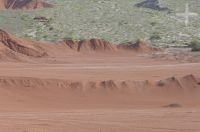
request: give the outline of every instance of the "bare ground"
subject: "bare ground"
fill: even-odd
[[[8,132],[65,132],[67,131],[74,132],[125,132],[123,131],[130,132],[181,132],[198,132],[200,129],[200,123],[199,119],[200,117],[200,113],[199,108],[169,109],[158,108],[156,109],[101,109],[93,110],[89,109],[81,110],[71,110],[60,112],[30,112],[22,112],[0,113],[0,125],[1,131]]]

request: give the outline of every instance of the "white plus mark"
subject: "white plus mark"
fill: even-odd
[[[188,2],[185,6],[185,13],[177,13],[177,16],[182,17],[186,18],[185,19],[185,25],[188,26],[189,22],[189,18],[190,16],[194,17],[199,15],[197,13],[189,12],[189,7]]]

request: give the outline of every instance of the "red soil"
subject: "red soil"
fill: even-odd
[[[52,109],[55,107],[59,109],[72,108],[79,107],[83,108],[96,107],[101,107],[105,108],[118,106],[121,107],[148,106],[163,106],[167,103],[181,102],[188,106],[192,106],[199,105],[200,81],[199,82],[200,68],[199,63],[187,63],[183,64],[175,61],[153,59],[150,57],[152,52],[162,52],[162,50],[151,47],[142,40],[140,40],[135,43],[122,44],[118,45],[99,39],[84,40],[78,41],[67,40],[53,43],[49,42],[44,43],[33,41],[29,41],[21,39],[9,34],[0,29],[0,52],[1,60],[0,67],[0,104],[5,110],[18,109],[40,109],[45,108]],[[21,106],[16,108],[16,105]],[[22,61],[27,63],[20,63]]]
[[[116,45],[111,43],[104,40],[98,39],[91,39],[89,40],[74,41],[70,40],[65,40],[65,42],[70,48],[79,52],[84,52],[86,53],[95,52],[93,51],[98,52],[103,52],[108,51],[110,52],[117,51],[117,47]]]
[[[10,57],[14,59],[19,58],[20,58],[22,54],[24,58],[25,56],[32,57],[44,57],[48,56],[48,55],[52,57],[59,56],[66,56],[70,54],[89,54],[93,53],[104,54],[115,54],[113,55],[124,53],[133,53],[131,54],[140,53],[148,53],[158,51],[158,49],[150,47],[149,45],[144,42],[144,41],[140,40],[134,44],[123,44],[117,45],[107,41],[99,39],[82,40],[80,41],[66,40],[62,42],[58,42],[53,44],[45,43],[30,41],[25,40],[17,38],[0,29],[0,43],[1,48],[0,53],[2,57],[0,58],[6,58]],[[6,55],[10,55],[9,54],[11,55],[6,57]]]
[[[0,0],[0,9],[30,9],[45,8],[49,8],[54,6],[50,4],[42,1],[43,0]]]
[[[136,43],[132,43],[116,45],[106,41],[98,39],[84,40],[76,42],[70,40],[52,43],[48,42],[43,43],[34,41],[29,41],[15,37],[0,29],[0,131],[5,132],[41,132],[45,131],[52,132],[61,132],[65,131],[76,132],[108,132],[119,131],[134,132],[161,131],[165,132],[186,130],[191,132],[200,130],[199,119],[200,95],[200,62],[190,63],[185,60],[183,64],[176,59],[168,60],[168,54],[162,50],[153,48],[147,45],[144,41],[140,40]],[[162,59],[159,57],[152,57],[153,53],[158,54],[162,54]]]
[[[30,42],[16,38],[13,36],[0,29],[0,58],[4,59],[7,58],[15,59],[18,58],[23,55],[23,56],[27,56],[38,57],[46,56],[46,53],[40,48],[33,44],[34,43],[30,41]]]

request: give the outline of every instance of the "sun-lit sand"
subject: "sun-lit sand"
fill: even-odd
[[[109,42],[98,39],[85,40],[77,42],[67,40],[53,43],[48,42],[44,43],[20,39],[0,30],[0,57],[1,59],[0,68],[0,131],[9,132],[63,132],[67,131],[74,132],[120,132],[124,131],[131,132],[142,132],[151,131],[168,132],[173,131],[178,132],[183,131],[192,132],[196,132],[200,130],[199,110],[200,106],[200,63],[181,62],[175,59],[174,60],[162,59],[152,57],[153,53],[162,54],[165,50],[149,47],[143,40],[139,40],[134,44],[117,46]],[[165,54],[166,58],[169,55]]]

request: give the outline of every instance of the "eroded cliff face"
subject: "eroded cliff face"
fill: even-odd
[[[93,54],[111,55],[109,54],[116,55],[121,55],[121,53],[126,54],[130,54],[136,55],[134,54],[150,53],[158,51],[162,51],[160,49],[156,48],[154,48],[149,45],[143,40],[139,39],[137,42],[133,42],[122,44],[115,44],[111,42],[100,39],[95,38],[91,39],[86,39],[77,41],[71,40],[66,40],[55,42],[43,42],[27,40],[16,37],[15,36],[10,34],[5,31],[0,29],[0,54],[4,56],[4,58],[11,54],[15,58],[20,57],[18,56],[23,55],[25,57],[40,57],[49,56],[53,57],[58,56],[62,57],[71,54],[82,54],[86,55],[91,54],[95,55]]]
[[[27,56],[38,57],[43,56],[44,54],[44,52],[40,49],[26,42],[17,40],[17,39],[10,35],[6,32],[5,31],[0,29],[0,51],[2,55],[2,53],[7,54],[13,54],[13,56],[15,56],[14,54],[16,54],[17,57],[17,54],[22,54]]]

